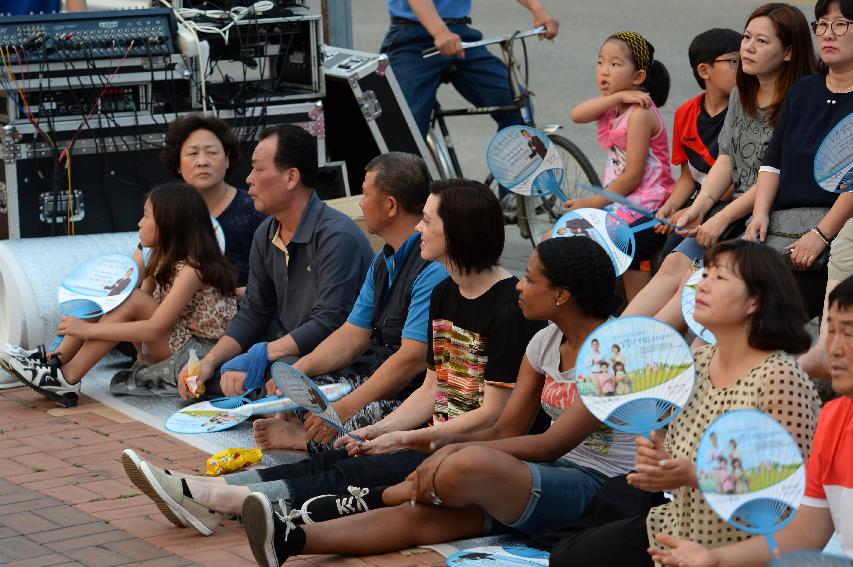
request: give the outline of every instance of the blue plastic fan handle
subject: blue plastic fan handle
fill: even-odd
[[[582,189],[591,192],[623,206],[639,214],[644,217],[652,219],[648,223],[632,228],[632,232],[637,232],[655,224],[662,224],[680,230],[687,230],[685,227],[671,223],[663,219],[657,218],[654,212],[638,205],[629,199],[624,195],[607,190],[603,188],[579,182],[577,186]]]
[[[215,407],[221,409],[235,409],[244,405],[254,403],[250,398],[246,397],[255,390],[248,390],[242,396],[220,397],[209,401],[210,404]]]

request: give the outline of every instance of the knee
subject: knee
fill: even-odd
[[[690,267],[691,261],[687,256],[679,252],[674,252],[666,255],[657,273],[663,276],[675,279],[680,279],[686,270]]]
[[[493,451],[483,447],[471,446],[463,449],[447,457],[441,464],[436,473],[436,481],[445,484],[452,484],[460,481],[475,482],[485,473]]]

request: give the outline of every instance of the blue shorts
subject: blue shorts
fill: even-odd
[[[505,526],[526,534],[536,534],[579,518],[598,489],[608,477],[602,473],[590,468],[579,465],[564,457],[548,464],[525,462],[532,474],[531,493],[526,506],[518,520]],[[486,513],[484,534],[500,533],[503,526]]]
[[[707,249],[700,245],[695,238],[690,237],[686,238],[673,249],[673,252],[678,252],[683,254],[691,260],[702,260]]]

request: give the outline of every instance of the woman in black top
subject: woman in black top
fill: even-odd
[[[757,192],[752,218],[746,230],[746,238],[764,241],[790,256],[790,260],[812,316],[820,313],[826,281],[825,260],[830,242],[853,214],[853,195],[836,193],[822,188],[815,179],[815,158],[821,143],[839,122],[853,112],[853,34],[847,33],[853,14],[853,3],[849,0],[819,0],[815,7],[816,21],[811,24],[818,40],[821,62],[825,73],[804,77],[791,89],[784,102],[760,170],[756,186]],[[853,159],[851,155],[846,160],[849,164]]]

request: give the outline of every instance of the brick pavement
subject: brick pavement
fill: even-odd
[[[155,464],[179,470],[202,472],[208,455],[172,437],[82,395],[78,408],[64,409],[26,388],[0,391],[0,564],[24,567],[75,565],[102,567],[133,565],[142,567],[221,566],[255,563],[242,530],[234,520],[224,520],[212,537],[205,537],[190,529],[177,529],[160,514],[155,505],[129,482],[121,464],[121,449],[131,446]],[[443,565],[444,559],[435,552],[420,549],[360,558],[329,556],[303,556],[287,561],[290,567],[334,566],[339,567],[391,567]]]

